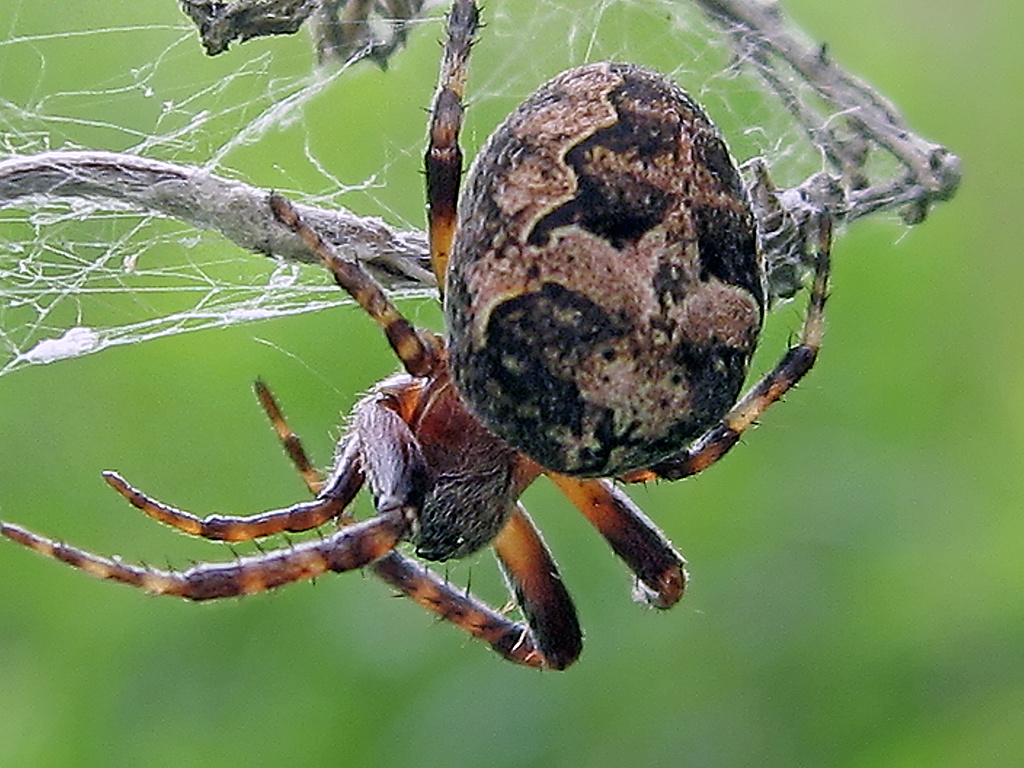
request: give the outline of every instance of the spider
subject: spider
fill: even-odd
[[[635,597],[661,609],[680,600],[688,578],[682,555],[616,484],[682,478],[704,470],[723,456],[755,420],[811,368],[821,344],[831,235],[827,216],[816,233],[812,287],[801,336],[770,372],[740,397],[766,309],[765,270],[750,202],[724,142],[699,105],[668,79],[634,65],[610,63],[589,64],[560,74],[527,99],[491,136],[468,171],[460,198],[462,159],[459,144],[467,66],[480,15],[473,0],[456,0],[451,8],[425,157],[431,261],[443,297],[448,337],[412,326],[359,263],[339,255],[276,193],[267,198],[277,220],[300,237],[339,284],[380,326],[404,370],[380,382],[356,405],[329,478],[321,480],[266,386],[257,382],[257,395],[314,499],[247,517],[193,515],[153,500],[110,471],[104,479],[140,511],[189,534],[227,541],[244,541],[336,523],[337,529],[313,539],[229,561],[164,571],[100,557],[1,522],[2,535],[99,577],[125,582],[149,592],[202,600],[255,593],[324,573],[366,568],[424,607],[488,643],[505,658],[532,667],[565,669],[583,648],[581,626],[557,566],[518,497],[539,475],[547,475],[635,574]],[[396,547],[404,542],[424,560],[446,561],[492,546],[524,619],[517,621],[457,589]],[[369,485],[377,515],[358,522],[346,510],[364,483]]]

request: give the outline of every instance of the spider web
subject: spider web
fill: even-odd
[[[385,73],[366,61],[317,67],[315,46],[305,33],[235,44],[223,58],[204,55],[193,27],[170,0],[127,5],[91,0],[77,4],[77,16],[61,12],[53,1],[0,0],[0,159],[58,150],[107,150],[193,166],[211,174],[285,192],[293,199],[328,209],[345,208],[364,216],[379,216],[399,230],[416,231],[424,226],[421,162],[425,114],[435,83],[444,3],[427,4],[424,16],[410,23],[408,45],[393,54]],[[329,308],[347,300],[318,268],[246,252],[214,232],[200,230],[166,213],[142,212],[123,202],[60,197],[58,190],[43,191],[0,206],[0,376],[30,364],[49,363],[148,339]],[[795,184],[823,167],[822,157],[798,122],[748,69],[738,66],[721,30],[690,4],[673,0],[541,1],[494,0],[485,6],[485,25],[472,59],[464,147],[469,158],[501,118],[543,81],[569,66],[602,59],[630,60],[669,74],[699,100],[718,123],[738,158],[766,157],[777,184]],[[394,289],[399,296],[430,290],[407,281]]]

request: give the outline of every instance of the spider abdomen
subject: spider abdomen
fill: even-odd
[[[540,88],[495,131],[469,170],[459,207],[459,221],[447,277],[446,309],[453,376],[466,403],[488,428],[544,466],[568,475],[616,476],[646,466],[677,452],[715,421],[735,402],[756,344],[765,306],[764,276],[753,217],[738,173],[718,132],[697,104],[665,77],[632,65],[601,63],[566,71]]]

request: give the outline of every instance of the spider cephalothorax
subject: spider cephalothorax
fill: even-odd
[[[154,592],[201,600],[253,593],[323,573],[366,567],[412,599],[485,641],[505,657],[526,665],[562,669],[577,659],[583,640],[573,605],[553,559],[518,499],[530,482],[545,473],[594,526],[635,575],[636,595],[655,607],[668,608],[681,598],[686,582],[685,560],[610,478],[628,482],[686,477],[716,462],[751,424],[811,367],[820,345],[830,234],[826,218],[817,234],[814,283],[801,339],[764,378],[738,399],[766,307],[764,268],[746,193],[723,141],[700,107],[667,78],[629,64],[599,63],[567,71],[540,88],[499,127],[475,161],[460,199],[461,154],[458,147],[466,64],[479,13],[472,0],[456,0],[452,8],[426,157],[432,263],[445,298],[448,338],[412,327],[359,264],[334,252],[283,197],[267,198],[277,220],[302,238],[336,280],[382,328],[405,371],[381,382],[357,405],[329,479],[321,481],[264,384],[256,384],[260,401],[315,499],[248,517],[197,517],[144,496],[112,472],[106,481],[148,515],[196,536],[232,541],[313,529],[333,519],[339,530],[300,543],[227,562],[201,563],[182,571],[160,571],[94,555],[2,522],[3,535],[94,574]],[[395,548],[405,541],[428,561],[462,557],[491,543],[525,619],[521,624],[455,588]],[[357,523],[346,510],[364,483],[369,485],[378,514]]]

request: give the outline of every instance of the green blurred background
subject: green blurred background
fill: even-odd
[[[525,499],[561,564],[588,635],[582,660],[562,675],[519,670],[361,574],[336,575],[262,596],[197,606],[99,582],[0,541],[0,766],[367,765],[470,766],[1018,766],[1024,756],[1024,322],[1019,224],[1024,190],[1019,133],[1023,118],[1022,5],[1010,1],[862,0],[844,3],[787,0],[786,7],[834,56],[895,101],[915,129],[960,154],[966,171],[961,192],[920,227],[907,229],[890,217],[856,223],[837,241],[826,347],[814,372],[725,462],[693,481],[630,490],[691,561],[692,590],[674,611],[655,613],[630,602],[628,576],[578,514],[545,483]],[[190,540],[143,519],[111,493],[97,474],[111,467],[159,498],[199,513],[256,511],[301,500],[304,493],[248,392],[252,377],[268,380],[315,458],[327,462],[343,411],[394,363],[371,324],[350,307],[316,315],[160,340],[0,378],[0,516],[97,551],[162,565],[232,555],[220,545]],[[305,149],[349,184],[387,165],[386,182],[343,202],[405,226],[420,226],[422,202],[417,166],[441,29],[434,23],[383,74],[366,64],[310,104],[299,142],[274,132],[224,163],[250,182],[317,193],[323,177],[305,176]],[[153,33],[158,53],[171,51],[158,30],[64,41],[24,42],[29,35],[145,23],[183,26],[174,2],[0,2],[0,34],[22,39],[0,46],[0,98],[39,105],[52,94],[109,85]],[[500,69],[540,68],[527,41],[502,36],[497,21],[478,47],[470,89],[495,110],[473,112],[466,140],[474,147],[522,92],[507,92]],[[208,82],[275,46],[287,45],[294,72],[311,66],[304,40],[252,42],[210,62],[190,43],[172,49]],[[488,553],[450,570],[498,605],[505,600]],[[769,366],[799,322],[799,306],[775,316],[759,364]],[[118,150],[131,141],[98,127],[66,138],[87,146]],[[126,125],[135,120],[104,100],[76,120]],[[420,323],[438,322],[432,301],[411,299],[403,306]],[[563,46],[536,43],[547,55],[588,56],[586,40]],[[729,137],[743,135],[739,114],[718,118]],[[602,13],[632,24],[630,8],[609,4]],[[643,13],[635,21],[658,29],[658,13]]]

